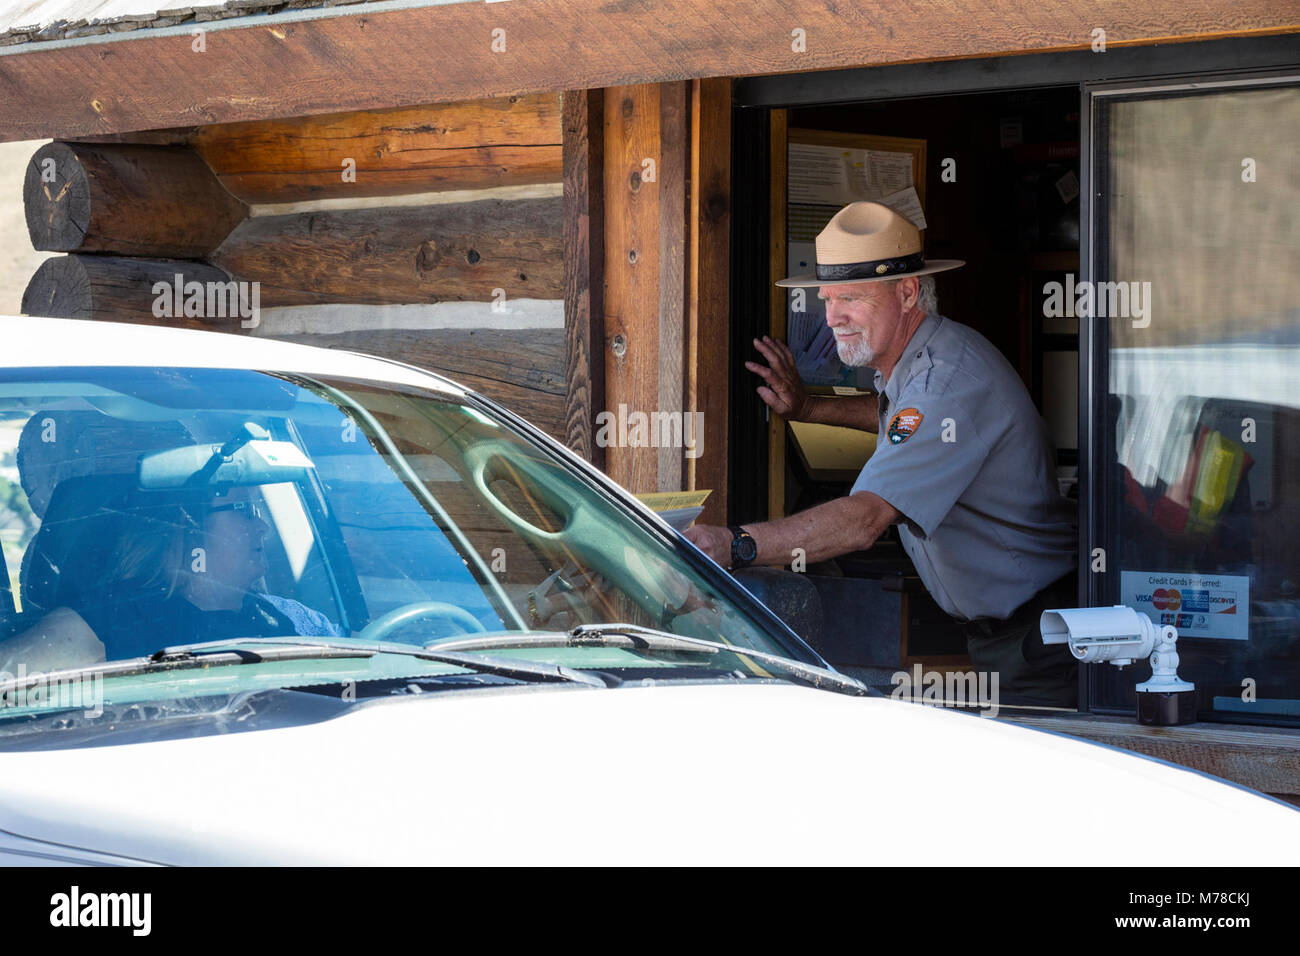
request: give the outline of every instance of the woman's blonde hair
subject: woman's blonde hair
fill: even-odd
[[[178,505],[170,505],[142,514],[127,515],[106,563],[107,584],[142,590],[164,590],[169,597],[177,588],[183,567],[186,539],[196,528],[196,523],[187,510]]]

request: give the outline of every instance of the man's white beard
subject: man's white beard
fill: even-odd
[[[865,333],[861,332],[855,336],[844,338],[836,337],[836,344],[837,354],[841,362],[847,366],[854,367],[869,366],[876,354],[867,341]]]

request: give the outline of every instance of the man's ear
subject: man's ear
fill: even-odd
[[[900,298],[900,304],[904,312],[908,311],[919,302],[919,278],[915,276],[906,276],[898,280],[898,294]]]

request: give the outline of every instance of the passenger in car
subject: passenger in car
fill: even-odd
[[[166,646],[240,637],[271,636],[347,636],[324,615],[292,599],[250,590],[267,570],[263,541],[269,529],[247,488],[234,488],[222,495],[210,495],[189,503],[101,511],[84,528],[78,544],[68,549],[56,591],[58,606],[28,630],[0,644],[0,669],[13,674],[21,662],[29,671],[57,669],[149,655]]]

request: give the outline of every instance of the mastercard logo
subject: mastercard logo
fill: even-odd
[[[1152,604],[1157,609],[1175,611],[1181,607],[1182,601],[1181,593],[1176,589],[1157,588],[1152,595]]]

